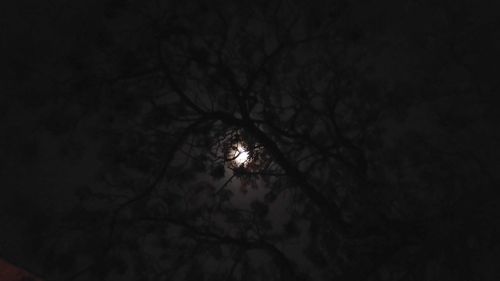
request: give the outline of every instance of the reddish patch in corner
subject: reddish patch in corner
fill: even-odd
[[[35,276],[31,274],[26,271],[15,266],[2,259],[0,259],[0,281],[42,281],[42,279],[38,278]]]

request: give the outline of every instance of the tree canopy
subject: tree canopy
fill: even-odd
[[[100,184],[81,187],[77,192],[80,202],[68,216],[56,247],[47,247],[47,266],[72,281],[86,278],[148,280],[473,280],[477,266],[472,257],[489,246],[488,238],[479,233],[496,233],[494,216],[484,216],[496,212],[486,195],[498,181],[473,147],[483,142],[464,137],[454,144],[451,140],[464,135],[459,128],[466,119],[475,129],[482,119],[472,110],[466,111],[468,94],[452,99],[457,89],[443,78],[414,91],[379,79],[369,63],[368,40],[360,24],[352,21],[348,3],[317,0],[307,4],[302,1],[187,1],[183,3],[172,1],[108,1],[103,20],[93,34],[84,35],[92,41],[75,47],[67,61],[68,72],[59,83],[45,126],[55,134],[65,134],[89,119],[94,125],[88,133],[100,144]],[[490,98],[453,36],[432,40],[451,56],[441,64],[468,78],[456,88],[480,98]],[[419,131],[405,130],[406,126],[424,128]]]

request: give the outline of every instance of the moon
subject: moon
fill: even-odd
[[[249,158],[249,154],[248,151],[245,150],[241,144],[238,144],[236,150],[234,150],[234,160],[235,164],[240,165],[245,164],[245,162],[247,162]]]

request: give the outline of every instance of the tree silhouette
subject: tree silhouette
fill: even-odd
[[[134,280],[395,280],[472,279],[469,243],[476,241],[475,230],[489,227],[490,221],[478,219],[475,206],[466,202],[474,192],[463,185],[477,186],[474,176],[488,173],[481,161],[469,153],[443,151],[438,139],[410,132],[397,138],[398,145],[388,145],[387,138],[395,138],[389,124],[416,99],[410,96],[398,98],[382,84],[371,78],[361,62],[365,52],[359,48],[363,33],[342,15],[348,11],[347,5],[319,1],[306,5],[297,1],[260,1],[249,3],[211,3],[196,1],[181,3],[140,2],[109,3],[107,29],[97,36],[94,51],[81,50],[69,61],[76,78],[67,83],[75,108],[67,107],[48,122],[54,132],[65,132],[80,120],[75,111],[98,120],[94,133],[104,144],[101,150],[102,172],[100,185],[81,188],[77,193],[82,202],[68,217],[61,241],[70,246],[53,248],[46,261],[72,280],[93,276],[97,278],[130,278]],[[495,183],[493,175],[482,184],[489,186]],[[476,203],[482,204],[485,195],[479,192]],[[245,152],[245,161],[234,161]]]

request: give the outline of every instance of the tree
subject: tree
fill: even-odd
[[[448,174],[446,180],[459,179],[460,169],[441,151],[414,134],[403,139],[409,148],[387,147],[383,140],[387,122],[394,117],[392,110],[412,101],[410,96],[394,106],[392,93],[368,76],[358,60],[365,54],[357,49],[361,31],[342,16],[347,6],[319,1],[309,6],[292,0],[250,3],[210,3],[198,1],[182,4],[137,1],[109,7],[107,32],[97,37],[99,44],[93,52],[83,51],[84,56],[75,56],[72,67],[78,78],[70,84],[76,109],[99,120],[97,134],[105,143],[101,152],[103,164],[102,185],[79,189],[82,204],[71,214],[69,224],[73,230],[62,233],[71,247],[53,252],[49,261],[71,272],[71,280],[88,274],[111,279],[119,275],[141,280],[377,280],[397,280],[412,276],[425,278],[426,258],[438,256],[433,250],[443,243],[447,232],[458,225],[440,226],[449,209],[432,204],[447,199],[453,207],[454,185],[439,179],[444,173],[434,173],[437,169]],[[236,206],[232,186],[239,186],[242,192],[256,192],[257,200]],[[79,118],[56,119],[62,123],[55,127],[64,131]],[[424,187],[443,186],[437,193]],[[276,209],[285,210],[285,215],[277,218]],[[248,159],[235,161],[243,152]],[[67,253],[73,253],[77,260],[71,261]],[[448,244],[453,252],[457,242]]]

